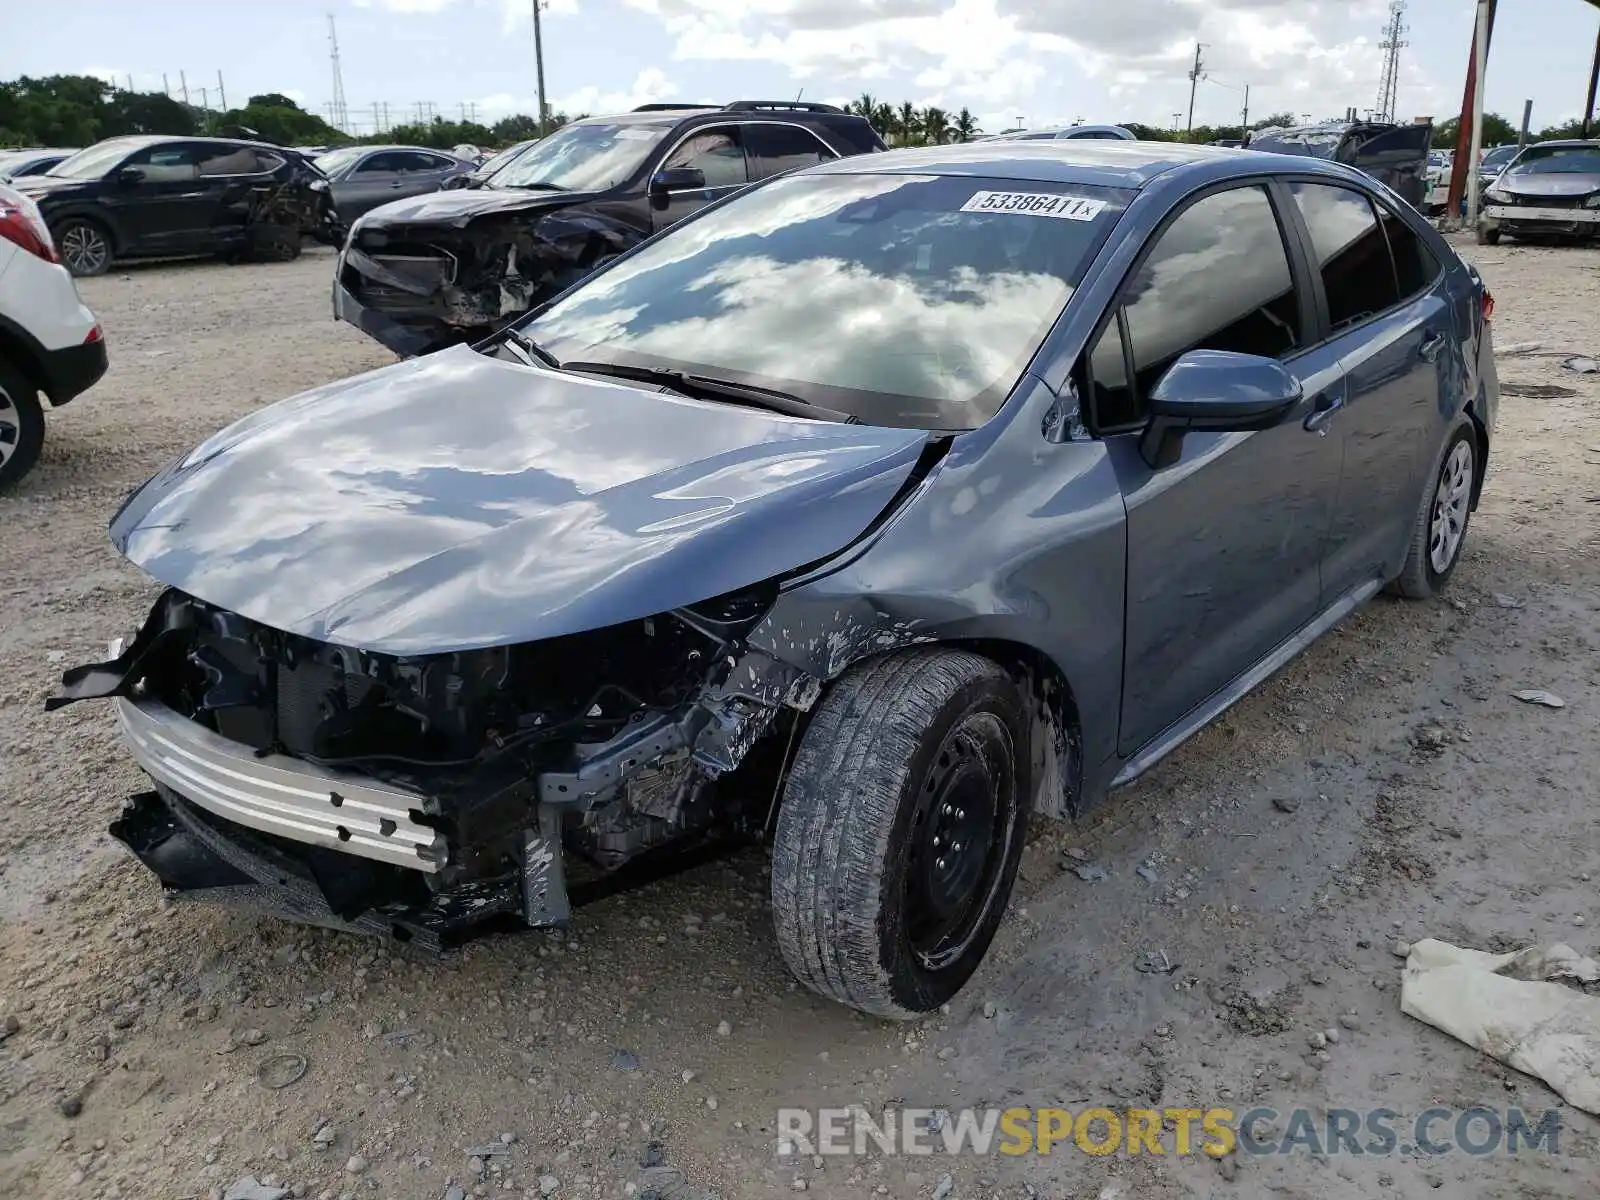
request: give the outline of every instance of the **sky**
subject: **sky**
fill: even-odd
[[[554,111],[605,113],[647,102],[793,98],[842,102],[868,91],[880,100],[972,110],[983,129],[1126,120],[1170,127],[1187,121],[1194,43],[1203,42],[1204,75],[1195,93],[1195,124],[1237,123],[1249,84],[1252,119],[1283,111],[1325,117],[1374,107],[1378,97],[1388,0],[545,0],[541,14],[547,91]],[[194,101],[217,106],[218,71],[230,105],[256,93],[276,90],[325,115],[332,91],[327,14],[335,15],[351,132],[371,132],[378,104],[394,123],[423,111],[485,119],[537,109],[530,0],[72,0],[70,24],[53,4],[0,0],[0,77],[90,72],[177,94],[182,71]],[[1600,11],[1583,0],[1501,0],[1487,87],[1488,107],[1517,122],[1525,99],[1534,100],[1534,129],[1576,118],[1584,102]],[[1409,0],[1397,116],[1447,118],[1459,109],[1472,28],[1473,0]]]

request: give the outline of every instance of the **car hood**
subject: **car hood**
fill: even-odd
[[[399,655],[443,652],[536,640],[638,619],[751,586],[845,548],[884,510],[913,471],[927,435],[920,431],[810,421],[505,362],[459,347],[321,388],[260,411],[217,434],[141,487],[112,520],[111,540],[129,559],[163,583],[277,629],[328,642]]]
[[[495,213],[560,209],[592,199],[592,193],[556,192],[485,187],[440,191],[388,202],[373,209],[359,223],[363,230],[376,226],[424,223],[459,227],[478,217]]]
[[[1501,172],[1495,186],[1501,190],[1515,194],[1550,197],[1570,197],[1585,196],[1600,190],[1600,174],[1584,173],[1546,173],[1524,174],[1513,171],[1509,173]]]
[[[9,186],[37,201],[47,197],[83,189],[89,184],[99,181],[60,178],[47,175],[23,176],[12,181]]]

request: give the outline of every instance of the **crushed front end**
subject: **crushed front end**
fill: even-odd
[[[581,279],[598,264],[641,241],[644,233],[582,208],[496,211],[462,222],[390,219],[382,208],[357,221],[338,263],[334,287],[334,313],[402,356],[421,354],[486,337],[509,321]],[[480,197],[494,193],[480,189],[444,195]]]
[[[91,698],[115,698],[123,740],[155,786],[133,797],[111,831],[177,896],[231,901],[311,922],[446,946],[496,926],[560,924],[570,916],[569,882],[604,878],[643,857],[761,828],[774,786],[718,787],[749,758],[741,780],[771,755],[751,754],[759,742],[809,708],[821,691],[818,680],[746,646],[742,636],[767,612],[772,598],[760,589],[618,626],[526,644],[411,658],[372,654],[277,631],[169,589],[138,633],[107,662],[69,670],[51,707]]]

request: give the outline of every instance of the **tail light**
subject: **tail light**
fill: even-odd
[[[34,203],[18,193],[0,187],[0,237],[12,242],[28,253],[52,263],[60,261],[47,226]]]
[[[1486,323],[1492,321],[1495,309],[1495,302],[1493,294],[1485,287],[1482,292],[1481,307],[1482,318]]]

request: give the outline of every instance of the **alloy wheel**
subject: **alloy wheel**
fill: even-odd
[[[69,227],[61,239],[60,255],[74,275],[93,275],[103,271],[108,264],[111,250],[104,235],[92,225],[79,223]]]
[[[1473,477],[1473,451],[1469,440],[1460,440],[1452,449],[1442,466],[1432,508],[1429,531],[1429,559],[1434,572],[1441,575],[1450,569],[1460,548],[1467,521]]]
[[[0,386],[0,469],[3,469],[15,453],[21,439],[21,415],[15,402],[4,388]]]

